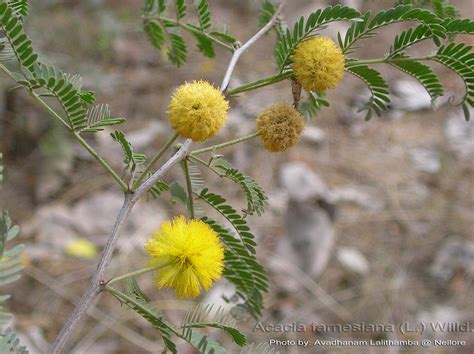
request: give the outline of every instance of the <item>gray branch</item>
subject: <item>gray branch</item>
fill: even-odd
[[[187,139],[179,150],[164,164],[153,174],[133,193],[126,193],[124,203],[117,217],[111,234],[100,257],[97,267],[91,279],[89,287],[82,297],[80,301],[57,337],[49,351],[50,354],[56,354],[61,353],[67,341],[74,331],[78,323],[82,320],[86,313],[97,297],[103,290],[106,283],[104,277],[106,269],[111,259],[120,235],[120,231],[126,219],[136,202],[162,178],[172,167],[185,158],[189,154],[192,143],[192,139]],[[273,26],[283,6],[282,2],[271,20],[260,30],[244,44],[234,52],[221,85],[221,91],[225,91],[228,85],[233,72],[240,56]]]
[[[273,27],[286,1],[282,0],[278,8],[273,16],[269,22],[263,27],[252,37],[245,43],[235,51],[230,61],[223,80],[221,86],[221,91],[224,92],[226,91],[230,81],[232,74],[239,59],[242,53],[246,51],[250,47],[258,40],[267,32]]]

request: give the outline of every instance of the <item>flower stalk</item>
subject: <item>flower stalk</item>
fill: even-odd
[[[190,153],[190,156],[193,156],[205,153],[210,152],[230,146],[240,143],[244,141],[252,139],[260,135],[261,134],[257,132],[252,134],[245,136],[219,144],[214,145],[206,148],[195,150]]]
[[[294,71],[290,70],[282,74],[278,74],[262,79],[245,84],[236,88],[227,90],[226,95],[230,97],[230,96],[234,96],[241,93],[253,90],[274,84],[281,81],[291,78],[293,76],[293,72]]]
[[[113,278],[106,283],[106,287],[114,283],[128,279],[134,277],[150,272],[157,270],[164,267],[168,266],[170,263],[165,263],[167,264],[153,266],[141,269],[136,271],[130,272],[120,276]]]
[[[346,63],[346,67],[351,67],[364,65],[379,64],[395,63],[399,62],[414,61],[424,61],[431,60],[435,57],[431,56],[426,56],[424,57],[390,57],[373,59],[363,60],[347,60]]]
[[[165,153],[178,137],[179,135],[177,132],[175,135],[171,137],[153,158],[140,175],[134,183],[132,187],[132,191],[136,190],[141,183],[147,176],[147,175],[156,163]]]
[[[194,203],[193,195],[193,191],[191,179],[188,162],[185,158],[181,163],[185,175],[186,183],[188,198],[188,209],[191,220],[195,218]]]

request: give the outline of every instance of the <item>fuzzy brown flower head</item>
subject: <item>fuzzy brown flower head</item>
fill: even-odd
[[[344,67],[345,61],[344,56],[340,48],[330,38],[321,36],[312,38],[302,42],[296,47],[293,57],[293,68],[297,79],[305,90],[315,92],[322,92],[330,88],[335,88],[342,79],[344,75]]]
[[[229,108],[228,102],[220,91],[209,83],[204,81],[196,81],[180,86],[175,92],[169,105],[168,116],[169,120],[173,128],[183,137],[190,138],[194,141],[203,141],[215,135],[223,126],[227,120],[227,112]]]
[[[257,132],[260,133],[260,137],[263,147],[272,152],[279,152],[287,150],[296,144],[299,140],[304,128],[305,122],[301,114],[292,107],[284,103],[278,103],[267,108],[261,112],[256,121],[257,127]]]

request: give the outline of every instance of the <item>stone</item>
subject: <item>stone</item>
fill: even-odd
[[[169,129],[167,124],[162,121],[153,121],[143,128],[129,132],[127,135],[127,139],[129,140],[135,150],[143,150],[151,145],[156,142],[157,138],[161,135],[165,136],[165,133],[173,134]],[[166,140],[163,136],[162,142],[164,143],[168,138],[166,135]]]
[[[97,245],[104,245],[111,232],[117,215],[123,203],[123,196],[117,191],[104,191],[83,199],[71,206],[54,204],[44,206],[39,209],[28,224],[23,227],[23,232],[27,235],[35,236],[38,242],[27,248],[28,256],[33,259],[62,255],[70,244],[81,239],[86,239]],[[128,253],[135,249],[142,250],[146,240],[152,233],[168,216],[166,209],[161,204],[154,202],[148,203],[142,199],[132,210],[121,232],[122,237],[117,246],[119,252]]]
[[[303,141],[304,141],[315,144],[320,144],[325,141],[326,136],[325,132],[321,129],[313,126],[306,126],[304,130],[302,136]]]
[[[336,251],[336,257],[339,262],[347,272],[356,273],[362,275],[366,275],[370,270],[370,266],[368,261],[364,255],[359,251],[355,248],[341,247]]]
[[[401,204],[404,208],[415,208],[421,206],[425,202],[426,202],[430,195],[430,189],[424,184],[417,181],[412,181],[398,185],[397,194]]]
[[[436,327],[433,327],[438,324],[441,326],[445,326],[451,324],[458,324],[460,325],[464,323],[468,320],[468,318],[465,311],[461,311],[454,307],[445,305],[436,305],[432,310],[428,311],[426,310],[419,313],[417,317],[419,322],[425,324],[425,335],[431,338],[441,339],[444,338],[451,338],[455,334],[445,330],[437,329],[435,332]]]
[[[284,164],[281,169],[280,175],[283,188],[288,191],[289,198],[285,218],[287,235],[281,238],[277,247],[277,252],[310,276],[317,277],[323,272],[330,258],[335,240],[334,220],[335,214],[335,206],[331,199],[329,189],[320,177],[305,165],[297,162]]]
[[[459,111],[450,115],[445,124],[445,135],[451,151],[459,158],[464,159],[474,160],[474,118],[473,118],[468,122],[466,122],[461,111]],[[474,117],[474,111],[471,108],[471,117]]]
[[[296,162],[284,163],[280,171],[280,176],[283,187],[288,191],[290,199],[300,202],[304,202],[315,198],[330,199],[330,193],[328,188],[319,175],[315,173],[308,167],[302,163]]]
[[[393,86],[394,95],[392,95],[392,100],[391,104],[395,110],[410,111],[417,111],[427,109],[431,109],[432,105],[430,96],[423,86],[417,81],[408,79],[407,79],[400,79],[395,82]]]
[[[373,211],[379,211],[385,209],[385,202],[378,198],[373,195],[373,191],[366,187],[362,186],[344,186],[333,189],[332,194],[335,203],[345,202],[348,203],[353,203],[363,208]]]
[[[202,301],[202,304],[212,306],[211,313],[211,317],[216,313],[219,308],[221,308],[224,314],[229,313],[236,304],[232,301],[225,301],[224,297],[228,299],[234,300],[233,297],[235,293],[235,286],[231,283],[224,279],[225,280],[219,281],[217,285],[207,292]],[[241,298],[239,303],[242,303]]]
[[[441,167],[440,157],[438,151],[428,148],[414,148],[409,151],[410,156],[415,168],[420,171],[432,174],[436,174],[440,171]]]
[[[73,225],[81,234],[91,236],[97,239],[104,239],[110,232],[114,224],[114,219],[118,212],[123,202],[123,197],[118,193],[111,191],[104,191],[104,192],[93,194],[89,197],[81,200],[74,205],[71,209],[71,216]]]
[[[431,266],[430,271],[431,275],[442,282],[447,282],[454,276],[456,272],[462,271],[469,279],[474,279],[474,242],[463,241],[452,238],[448,238],[439,250]]]

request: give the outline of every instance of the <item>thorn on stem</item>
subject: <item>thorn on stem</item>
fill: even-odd
[[[297,81],[297,79],[293,77],[291,80],[291,84],[293,99],[293,105],[295,109],[298,109],[300,103],[301,97],[302,88],[301,84]]]

